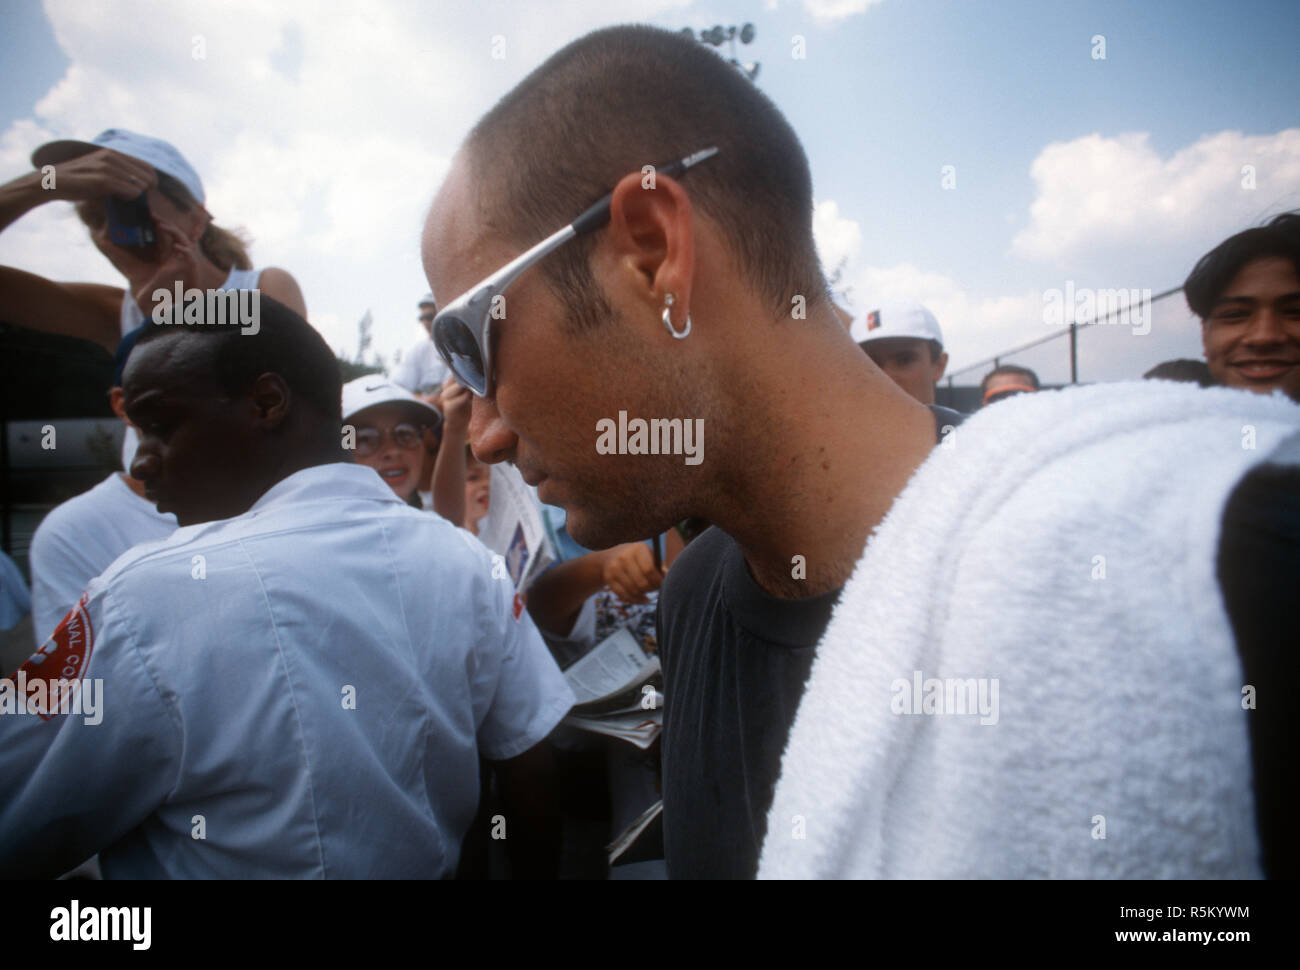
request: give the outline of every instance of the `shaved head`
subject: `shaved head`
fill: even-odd
[[[629,173],[665,164],[710,146],[719,147],[719,154],[690,173],[690,196],[701,215],[716,222],[738,270],[776,315],[788,316],[792,296],[802,294],[811,304],[828,295],[812,235],[812,185],[807,161],[795,133],[775,106],[740,72],[709,49],[681,35],[650,27],[626,26],[593,32],[560,50],[513,89],[475,126],[466,143],[485,225],[523,248],[565,225]],[[577,327],[595,327],[612,315],[587,266],[594,239],[584,236],[545,262],[541,272]]]

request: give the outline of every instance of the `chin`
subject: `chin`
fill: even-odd
[[[612,518],[587,514],[582,509],[566,508],[567,516],[565,526],[570,536],[581,545],[594,550],[606,549],[622,543],[643,540],[657,534],[659,530],[638,527],[640,520],[630,518],[625,515]]]

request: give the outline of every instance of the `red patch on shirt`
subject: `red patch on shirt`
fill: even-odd
[[[43,692],[51,708],[57,708],[57,699],[54,695],[57,681],[81,680],[93,649],[93,631],[89,615],[85,608],[89,598],[84,592],[80,599],[59,624],[44,644],[18,669],[25,674],[25,699],[30,699],[35,684],[44,683]],[[35,711],[45,721],[54,716],[34,703],[29,703],[29,710]]]
[[[513,616],[516,621],[518,620],[524,608],[524,599],[517,593],[515,593],[513,599]]]

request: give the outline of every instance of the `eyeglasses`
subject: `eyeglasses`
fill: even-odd
[[[396,447],[401,450],[412,450],[420,445],[423,439],[422,428],[408,423],[402,423],[395,426],[390,432],[372,427],[361,427],[356,429],[355,442],[355,454],[359,457],[370,457],[380,451],[385,438],[390,438]]]
[[[612,192],[602,197],[568,225],[549,236],[454,300],[438,313],[432,327],[432,336],[436,349],[455,377],[478,397],[487,397],[493,387],[490,345],[491,313],[494,301],[523,273],[567,241],[603,227],[608,221]],[[697,164],[717,154],[718,148],[711,147],[655,169],[659,174],[678,177]]]

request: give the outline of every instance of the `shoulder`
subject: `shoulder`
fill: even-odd
[[[739,548],[729,534],[715,526],[710,526],[686,546],[674,561],[665,578],[660,596],[661,614],[668,618],[685,603],[697,597],[710,582],[710,578],[719,574],[729,555],[739,552]]]
[[[56,506],[42,519],[32,538],[32,553],[52,542],[81,532],[88,527],[92,528],[100,519],[104,506],[112,503],[108,492],[117,473],[115,472],[107,478],[88,490]]]
[[[292,275],[285,270],[277,267],[268,267],[261,270],[258,282],[258,287],[260,291],[293,309],[306,319],[307,313],[304,297],[298,284]]]

